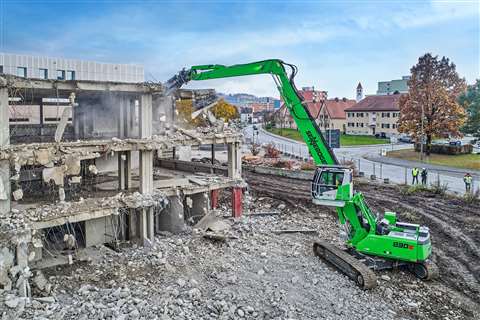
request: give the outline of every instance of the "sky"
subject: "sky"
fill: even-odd
[[[327,91],[330,98],[341,97],[354,98],[358,82],[362,83],[365,94],[375,94],[378,81],[398,79],[407,74],[421,55],[427,52],[450,58],[456,65],[458,73],[470,83],[480,76],[480,0],[425,1],[421,0],[391,0],[261,1],[238,0],[156,1],[104,1],[100,0],[68,1],[0,0],[0,52],[16,53],[91,60],[103,62],[143,64],[147,81],[165,81],[182,68],[202,64],[220,64],[229,65],[278,58],[298,66],[299,70],[296,80],[297,87],[310,86]],[[193,82],[187,87],[196,88],[215,88],[218,92],[233,93],[243,92],[263,96],[279,97],[271,76],[257,76]]]

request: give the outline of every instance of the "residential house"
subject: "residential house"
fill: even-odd
[[[345,109],[349,108],[355,105],[356,101],[344,98],[341,99],[337,98],[329,99],[321,106],[319,115],[318,120],[318,124],[322,130],[329,129],[338,129],[341,133],[346,133],[346,129],[347,125]]]
[[[320,114],[320,110],[324,100],[326,99],[327,95],[326,91],[315,90],[314,87],[303,87],[299,92],[303,98],[303,102],[307,107],[311,115],[316,121],[318,124],[318,118]],[[290,113],[287,109],[283,101],[281,107],[275,111],[274,118],[275,123],[277,127],[297,129],[297,126]]]
[[[392,95],[377,95],[367,96],[359,102],[350,107],[345,109],[347,126],[346,127],[346,133],[356,135],[374,135],[378,134],[387,136],[388,137],[398,135],[398,121],[400,112],[398,103],[401,94],[394,94]]]

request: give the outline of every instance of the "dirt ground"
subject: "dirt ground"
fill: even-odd
[[[356,181],[356,190],[364,194],[368,204],[375,212],[394,211],[398,213],[400,220],[421,224],[429,227],[431,232],[433,250],[432,259],[439,267],[440,275],[439,279],[421,284],[430,297],[427,303],[431,304],[432,312],[428,315],[438,319],[444,317],[443,305],[437,305],[438,299],[437,293],[444,289],[450,297],[448,308],[461,311],[464,317],[477,317],[480,309],[480,201],[470,202],[458,197],[438,194],[428,191],[422,191],[411,193],[406,192],[406,188],[399,186],[381,184],[363,181]],[[305,205],[310,202],[310,185],[309,181],[247,173],[247,179],[252,189],[259,193],[286,200],[292,204]],[[393,271],[392,279],[398,286],[394,290],[410,290],[411,279],[403,274]],[[332,209],[318,207],[310,210],[321,212],[329,212],[334,218],[336,214]]]
[[[317,206],[310,201],[309,181],[244,172],[249,187],[244,199],[244,217],[235,220],[230,217],[230,193],[223,193],[221,207],[213,212],[218,218],[229,226],[226,241],[214,241],[206,238],[190,227],[184,233],[175,235],[168,233],[158,235],[153,242],[144,247],[130,246],[115,250],[102,246],[88,248],[72,265],[52,267],[42,270],[53,288],[50,293],[34,291],[33,299],[23,299],[0,291],[0,314],[2,319],[69,319],[82,320],[105,319],[186,319],[336,319],[340,320],[363,319],[445,319],[480,319],[478,256],[480,203],[469,204],[458,198],[444,197],[427,192],[409,195],[397,187],[357,182],[358,191],[363,191],[369,204],[374,210],[396,210],[402,219],[427,225],[431,228],[434,254],[433,258],[440,268],[440,279],[427,282],[420,281],[406,270],[377,271],[378,287],[366,291],[359,288],[350,280],[313,254],[311,245],[319,237],[334,244],[341,244],[335,210]],[[288,234],[281,231],[292,229],[308,231]]]

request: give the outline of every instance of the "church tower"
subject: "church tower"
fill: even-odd
[[[359,82],[357,87],[356,90],[356,102],[358,102],[363,99],[363,88],[360,82]]]

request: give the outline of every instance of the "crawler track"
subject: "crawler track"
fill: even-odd
[[[355,282],[363,289],[373,289],[377,284],[376,277],[373,271],[354,257],[342,250],[332,245],[322,241],[316,241],[313,246],[313,250],[316,255],[329,262]]]

